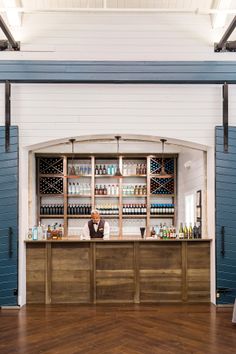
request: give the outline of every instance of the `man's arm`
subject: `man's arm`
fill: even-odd
[[[110,227],[108,222],[105,222],[104,227],[104,235],[103,239],[109,239],[110,235]]]

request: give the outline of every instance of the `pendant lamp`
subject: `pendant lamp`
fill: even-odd
[[[76,173],[74,163],[74,145],[75,139],[73,138],[71,139],[69,139],[70,144],[71,142],[72,157],[72,161],[71,168],[69,172],[70,175],[75,175]]]
[[[117,142],[117,156],[118,162],[117,160],[117,165],[116,174],[115,172],[114,177],[120,178],[123,177],[123,176],[120,170],[119,163],[119,142],[121,138],[121,136],[115,136],[115,138]]]
[[[164,145],[167,140],[165,139],[160,139],[160,140],[162,144],[162,154],[161,169],[159,176],[163,178],[169,178],[173,177],[172,175],[168,174],[165,170],[164,155]]]

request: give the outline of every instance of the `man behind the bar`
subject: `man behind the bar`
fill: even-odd
[[[101,218],[100,214],[98,210],[93,210],[91,213],[91,220],[86,223],[83,228],[82,235],[83,239],[101,238],[105,240],[105,239],[109,239],[110,228],[108,222]]]

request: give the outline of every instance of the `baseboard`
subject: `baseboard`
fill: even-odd
[[[15,306],[1,306],[0,309],[5,310],[19,310],[21,307],[17,305]]]

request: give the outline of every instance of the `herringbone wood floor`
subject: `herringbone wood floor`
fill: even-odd
[[[212,305],[130,305],[80,305],[27,306],[19,310],[0,310],[0,354],[18,353],[25,354],[36,354],[40,353],[49,354],[73,354],[77,353],[88,354],[137,354],[172,353],[176,354],[193,353],[231,354],[236,353],[236,326],[231,323],[232,315],[232,310],[218,310]]]

